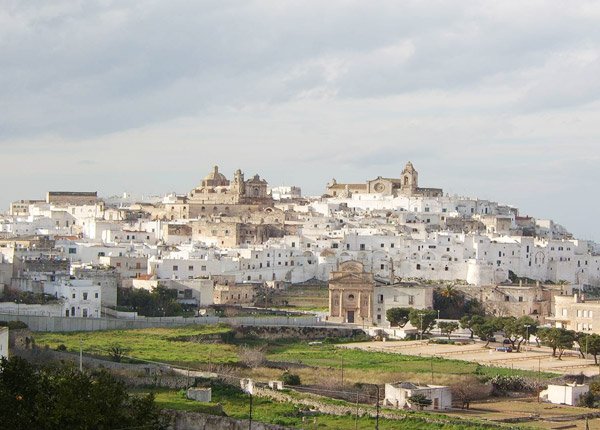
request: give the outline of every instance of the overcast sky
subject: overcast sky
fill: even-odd
[[[600,2],[594,1],[326,1],[182,1],[0,0],[0,176],[2,209],[17,198],[41,198],[47,190],[98,190],[101,194],[187,192],[217,163],[228,177],[239,167],[248,175],[259,173],[273,185],[292,184],[301,186],[305,194],[321,194],[328,180],[359,182],[381,175],[396,178],[409,159],[417,167],[421,186],[442,187],[447,192],[489,199],[518,206],[522,213],[558,221],[581,238],[600,240],[600,99]]]

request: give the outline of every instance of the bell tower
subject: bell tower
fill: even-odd
[[[241,196],[245,194],[245,187],[244,176],[241,170],[239,169],[235,171],[234,176],[232,187],[232,192],[234,195]]]
[[[406,165],[402,172],[401,177],[401,189],[403,193],[410,195],[416,193],[418,186],[418,173],[410,161]]]

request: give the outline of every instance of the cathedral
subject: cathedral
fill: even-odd
[[[238,169],[234,174],[233,179],[229,180],[219,171],[218,166],[214,166],[212,171],[204,177],[200,184],[189,192],[187,196],[182,196],[177,202],[166,205],[167,219],[187,219],[213,215],[238,215],[264,209],[273,206],[273,200],[267,189],[268,183],[257,174],[246,180],[242,171]]]
[[[368,194],[376,194],[388,196],[406,196],[437,197],[443,195],[443,190],[438,188],[420,188],[418,185],[418,172],[409,161],[401,173],[400,178],[385,178],[380,176],[365,183],[361,184],[353,184],[339,183],[334,179],[327,185],[326,194],[331,197],[336,197],[349,198],[353,193]]]

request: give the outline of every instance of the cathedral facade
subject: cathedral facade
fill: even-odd
[[[229,216],[239,215],[253,212],[267,208],[273,207],[273,200],[267,189],[268,183],[257,174],[247,180],[240,169],[235,172],[231,181],[219,171],[218,166],[214,166],[212,171],[193,189],[185,196],[179,197],[176,202],[165,204],[166,219],[187,219],[205,216],[218,216],[222,215]]]
[[[439,188],[420,188],[418,185],[418,172],[409,161],[401,173],[400,178],[385,178],[380,176],[374,179],[368,181],[364,184],[351,184],[339,183],[334,179],[327,185],[326,194],[331,197],[338,197],[347,198],[356,193],[377,194],[387,196],[410,196],[437,197],[443,195],[443,190]]]

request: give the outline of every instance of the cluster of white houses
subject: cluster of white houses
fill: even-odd
[[[23,200],[12,203],[9,212],[0,218],[0,285],[30,291],[43,291],[63,299],[60,315],[97,317],[102,306],[116,306],[115,284],[145,288],[163,281],[207,304],[218,302],[251,303],[254,298],[250,285],[278,282],[300,283],[313,279],[332,282],[331,319],[345,322],[385,324],[385,309],[399,304],[426,308],[432,306],[430,290],[417,281],[455,281],[472,286],[471,294],[490,303],[501,302],[493,309],[502,314],[502,306],[516,312],[556,318],[557,323],[594,330],[593,315],[600,317],[600,311],[574,318],[569,304],[565,315],[554,315],[554,296],[570,297],[570,287],[600,284],[600,257],[596,243],[574,239],[564,228],[550,221],[520,216],[517,209],[486,200],[446,195],[442,189],[419,187],[417,170],[409,162],[398,178],[379,177],[361,184],[329,183],[323,196],[312,198],[302,197],[298,187],[278,187],[269,192],[267,181],[255,175],[247,179],[239,169],[229,179],[215,167],[188,194],[142,199],[122,198],[100,199],[95,192],[49,192],[44,200]],[[349,287],[335,287],[345,280],[356,283],[358,278],[371,286],[349,293]],[[540,284],[506,285],[511,273],[519,277],[537,280]],[[94,287],[83,300],[85,280]]]

